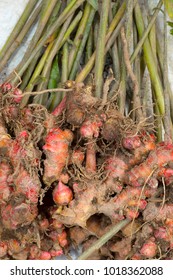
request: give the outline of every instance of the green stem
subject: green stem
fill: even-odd
[[[108,29],[108,31],[106,37],[105,43],[107,43],[111,36],[114,30],[120,21],[124,14],[126,6],[126,3],[124,2],[119,9],[110,25]],[[85,79],[92,69],[94,65],[96,54],[96,50],[92,55],[88,62],[87,63],[80,73],[78,74],[76,78],[76,82],[81,82],[85,80]],[[119,30],[121,28],[118,28],[118,32]]]
[[[167,22],[166,13],[166,9],[164,6],[164,56],[163,69],[164,73],[163,78],[164,96],[165,111],[164,118],[164,128],[165,132],[164,139],[165,141],[170,142],[172,139],[172,133],[171,129],[172,125],[171,120],[170,106],[170,102],[168,90],[168,64],[167,45]]]
[[[110,26],[110,22],[111,23],[113,19],[112,8],[112,2],[109,6],[108,19],[108,23]]]
[[[53,41],[52,43],[50,43],[43,55],[39,61],[39,62],[36,67],[28,84],[26,88],[26,92],[27,91],[29,92],[33,90],[35,83],[36,79],[40,74],[43,68],[45,62],[51,49],[53,45]],[[23,108],[27,103],[29,99],[29,95],[25,95],[20,104],[20,107]]]
[[[59,83],[61,80],[61,75],[59,65],[58,56],[57,54],[52,64],[52,66],[49,80],[48,85],[49,90],[51,88],[57,88]],[[49,111],[51,111],[55,108],[54,101],[56,101],[56,96],[57,98],[56,94],[57,96],[56,92],[51,92],[50,96],[47,103],[47,109],[48,107]]]
[[[44,31],[43,32],[43,33],[47,31],[50,27],[50,25],[51,27],[53,23],[54,24],[57,19],[59,12],[61,8],[62,2],[60,1],[58,1],[55,6],[52,12],[51,16],[50,16]]]
[[[137,45],[132,55],[131,54],[130,62],[131,60],[131,64],[137,56],[142,47],[144,43],[147,38],[148,35],[151,30],[152,26],[153,28],[153,24],[154,24],[158,14],[162,5],[162,0],[160,0],[154,13],[150,20],[150,21],[146,29],[144,28],[144,24],[142,22],[142,18],[141,21],[141,30],[143,30],[143,32],[140,32],[140,40]],[[136,10],[139,10],[139,6],[137,3],[137,7]],[[140,10],[140,15],[142,16],[141,12]]]
[[[68,43],[66,42],[63,47],[62,54],[62,71],[61,82],[63,83],[67,81],[68,77],[68,72],[69,56],[68,47]]]
[[[67,7],[64,10],[57,20],[50,28],[42,37],[37,44],[35,48],[28,59],[27,60],[22,66],[18,72],[18,75],[21,76],[27,68],[28,66],[34,58],[37,53],[44,45],[47,39],[63,24],[68,17],[76,11],[78,7],[82,5],[85,0],[71,0],[71,1]],[[15,84],[18,78],[16,78],[18,77],[14,78],[13,83]]]
[[[36,5],[38,1],[39,0],[30,0],[26,6],[26,7],[23,12],[14,28],[11,33],[3,47],[0,52],[0,62],[3,58],[8,49],[14,41],[18,35],[19,33],[22,29],[24,25],[28,19],[33,10]]]
[[[135,75],[138,86],[138,92],[135,92],[135,90],[133,90],[133,94],[134,98],[133,101],[133,106],[135,114],[135,119],[139,124],[139,122],[144,120],[144,118],[142,102],[143,101],[141,97],[141,64],[140,57],[138,57],[135,59],[134,68],[134,75]]]
[[[33,90],[35,80],[40,74],[42,70],[46,60],[53,45],[53,42],[49,44],[49,45],[45,51],[42,57],[37,65],[37,66],[34,72],[26,89],[26,91],[32,91],[32,88]]]
[[[88,18],[90,13],[91,7],[88,3],[86,3],[82,18],[75,36],[73,43],[74,44],[70,52],[69,57],[69,73],[70,73],[72,66],[78,50],[79,46],[81,42],[86,25]]]
[[[132,41],[133,21],[133,1],[129,0],[127,1],[126,18],[125,26],[126,34],[126,38],[128,43],[128,47],[129,55],[132,48],[133,40]]]
[[[106,34],[108,22],[108,20],[110,1],[108,0],[103,0],[102,2],[100,19],[99,30],[97,43],[96,50],[95,72],[95,84],[96,88],[95,89],[95,96],[101,98],[102,94],[103,80],[103,73],[105,57],[105,48]]]
[[[119,108],[120,112],[124,115],[125,113],[126,95],[126,79],[127,77],[125,63],[124,57],[122,57],[121,62],[121,68],[120,73],[121,71],[121,76],[119,90]],[[130,50],[132,49],[132,39],[131,41],[132,33],[132,19],[133,5],[134,5],[133,1],[129,0],[127,1],[126,16],[125,26],[126,30],[126,35],[128,46],[128,51],[130,54]],[[117,62],[118,58],[115,57],[114,60]],[[115,56],[115,54],[113,55]]]
[[[34,59],[36,54],[35,50],[37,43],[41,36],[44,29],[53,10],[55,5],[58,0],[54,0],[50,1],[43,0],[43,5],[39,21],[37,28],[33,37],[28,47],[22,60],[17,67],[16,70],[19,76],[22,76],[25,70],[26,70],[30,63],[28,63],[28,60],[33,61],[31,60],[30,60],[32,53],[35,52],[35,56],[34,54],[33,60]],[[18,78],[15,76],[14,80],[13,78],[13,83],[16,84]],[[23,65],[27,65],[27,67],[23,67]]]
[[[120,80],[120,62],[118,50],[117,41],[116,39],[110,51],[110,54],[112,58],[113,67],[114,77],[115,75],[116,84],[118,84]],[[109,16],[110,17],[110,21],[112,21],[113,17],[117,13],[118,7],[119,5],[117,1],[115,4],[114,2],[114,6],[111,9]],[[113,90],[114,92],[114,88],[113,86]],[[110,97],[110,94],[109,95]]]
[[[93,31],[94,39],[94,48],[96,49],[98,35],[99,23],[97,18],[96,18],[94,26],[94,33]]]
[[[92,69],[94,65],[96,54],[96,50],[92,55],[90,59],[83,69],[78,75],[76,78],[76,82],[83,82]],[[114,43],[117,37],[124,22],[125,18],[122,18],[118,25],[111,35],[106,45],[105,51],[105,55],[107,53]]]
[[[29,83],[26,88],[26,91],[30,92],[31,91],[32,91],[36,82],[36,79],[40,74],[44,65],[44,63],[47,57],[52,46],[52,44],[49,44],[49,45],[44,53],[44,54],[41,58],[35,69],[33,74],[29,82]],[[25,95],[22,100],[20,104],[21,109],[22,108],[25,107],[28,101],[30,96],[29,95]]]
[[[71,72],[69,76],[69,79],[73,80],[74,78],[75,80],[76,73],[78,69],[79,63],[80,65],[80,60],[83,53],[84,48],[86,44],[86,42],[88,38],[92,23],[94,19],[95,11],[94,9],[91,9],[90,13],[86,26],[81,43],[78,50]]]
[[[123,25],[125,21],[125,17],[123,17],[118,24],[116,28],[113,32],[111,36],[107,42],[105,50],[105,52],[109,51],[109,50],[112,46],[114,43],[116,39],[119,34],[120,30]]]
[[[163,115],[164,113],[164,105],[163,90],[162,85],[160,80],[155,62],[150,44],[148,38],[147,38],[144,43],[143,46],[144,54],[144,58],[149,71],[152,83],[155,92],[156,98],[156,102],[158,103],[159,111],[160,109],[160,114]],[[145,29],[142,15],[139,4],[137,3],[134,10],[135,10],[135,18],[138,31],[140,38],[141,38],[143,34]]]
[[[155,127],[157,127],[156,133],[157,137],[157,142],[159,142],[163,141],[163,134],[162,127],[162,123],[160,115],[160,111],[159,110],[157,102],[155,105],[155,111],[154,109],[156,117],[155,123]]]
[[[106,43],[108,41],[114,30],[124,15],[126,8],[126,1],[124,1],[120,8],[119,8],[112,21],[107,31],[106,39]]]
[[[82,16],[82,11],[80,11],[72,22],[71,24],[70,24],[73,14],[70,16],[64,24],[59,35],[55,42],[54,41],[50,43],[43,55],[36,68],[27,87],[26,91],[32,91],[32,90],[34,86],[34,82],[35,80],[41,72],[44,66],[44,69],[44,70],[42,74],[43,77],[46,77],[52,64],[52,62],[54,58],[58,51],[68,38],[78,23]],[[28,101],[29,96],[25,96],[22,101],[21,103],[21,107],[25,106],[27,101]],[[70,27],[68,29],[69,23],[70,25]]]
[[[82,10],[81,12],[80,10],[70,25],[68,29],[64,35],[62,42],[60,43],[60,47],[58,48],[61,48],[68,39],[70,36],[70,35],[74,30],[81,19],[83,14]]]
[[[116,81],[119,82],[120,78],[120,62],[118,52],[117,42],[115,40],[115,44],[114,42],[111,52],[113,65],[113,70]]]
[[[58,51],[67,40],[69,37],[72,31],[73,31],[80,20],[82,16],[82,11],[80,11],[72,22],[71,24],[70,24],[71,20],[73,16],[73,14],[70,16],[64,24],[57,39],[56,40],[52,49],[49,55],[47,60],[46,60],[44,69],[43,74],[44,75],[47,70],[48,69],[49,69],[51,65],[54,58]],[[68,27],[69,25],[69,28]]]
[[[149,39],[153,54],[154,55],[155,63],[157,63],[157,55],[156,40],[156,27],[154,22],[153,26],[150,31],[149,35]]]
[[[51,16],[48,21],[44,31],[42,32],[46,32],[50,27],[56,20],[58,16],[59,11],[62,6],[62,5],[61,1],[58,1],[51,15]],[[43,70],[42,75],[45,79],[46,80],[37,85],[37,91],[41,91],[42,89],[47,87],[51,70],[52,69],[46,69],[45,64]],[[46,95],[42,95],[34,97],[34,102],[40,102],[45,104],[48,96],[48,94],[44,94]],[[52,34],[51,38],[47,39],[50,41],[45,43],[51,43],[55,38],[58,33],[58,29],[56,32]]]
[[[53,60],[57,53],[60,48],[60,46],[66,33],[70,23],[73,16],[72,14],[63,25],[63,26],[58,36],[55,41],[50,43],[52,47],[51,48],[44,62],[44,67],[42,72],[42,76],[44,77],[48,77],[48,73],[50,73],[51,69],[50,71],[53,61]],[[45,83],[46,82],[44,82],[39,85],[39,89],[40,91],[43,87]],[[35,97],[35,102],[37,102],[37,100],[40,100],[40,97]],[[71,25],[70,28],[72,25],[71,23]]]
[[[161,48],[160,41],[162,38],[162,36],[159,36],[159,38],[156,38],[157,50],[158,57],[161,71],[162,75],[162,78],[164,74],[163,65],[164,58],[163,57],[163,52]],[[170,100],[171,112],[171,118],[173,122],[173,103],[172,92],[169,80],[167,82],[169,96]]]
[[[36,22],[38,16],[41,9],[42,2],[34,11],[31,16],[25,24],[23,28],[20,32],[19,34],[11,45],[8,49],[6,53],[4,55],[0,63],[0,72],[1,72],[8,61],[9,59],[17,48],[19,47],[22,41],[30,29],[32,25]]]
[[[85,63],[87,63],[92,55],[93,47],[93,30],[92,25],[90,31],[86,45],[86,52],[85,59]]]
[[[154,111],[153,104],[152,91],[150,78],[149,73],[147,67],[144,72],[143,77],[141,83],[142,83],[142,87],[143,105],[144,108],[143,109],[145,113],[145,117],[148,118],[148,121],[153,127],[154,123]]]
[[[42,11],[40,17],[40,21],[39,21],[37,29],[34,37],[37,37],[32,39],[34,40],[32,41],[33,45],[32,49],[34,48],[40,38],[43,33],[43,31],[50,18],[51,15],[54,10],[54,9],[57,4],[58,0],[52,0],[50,1],[44,0],[43,5]]]
[[[39,57],[41,56],[42,50],[40,50],[36,55],[34,60],[32,61],[27,69],[24,74],[22,78],[22,85],[21,83],[20,88],[23,92],[24,90],[29,82],[29,81],[36,66],[38,62]]]
[[[62,52],[62,66],[61,79],[61,83],[63,83],[67,81],[68,77],[68,61],[69,63],[68,56],[69,58],[68,51],[68,44],[67,42],[63,45]],[[61,92],[60,94],[60,92],[57,94],[53,94],[52,102],[51,103],[49,109],[51,111],[53,111],[56,106],[60,103],[62,99],[65,95],[65,92]]]
[[[99,249],[107,242],[117,233],[124,227],[128,224],[129,224],[130,220],[128,219],[126,219],[119,222],[114,226],[105,234],[100,238],[88,249],[81,254],[78,258],[78,260],[85,260],[93,253],[97,250]]]
[[[48,99],[49,93],[45,93],[47,94],[39,95],[35,96],[33,99],[32,103],[42,104],[42,105],[46,106],[46,104]],[[51,69],[49,69],[49,70],[43,78],[44,80],[40,83],[38,85],[36,89],[37,92],[38,90],[38,92],[45,88],[47,88],[50,75]]]
[[[117,12],[120,5],[120,1],[119,0],[117,1],[113,4],[112,11],[112,12],[113,18]]]
[[[122,115],[124,115],[125,111],[126,97],[126,69],[124,61],[124,59],[122,56],[121,65],[121,72],[120,83],[118,93],[119,91],[119,101],[118,99],[119,106],[119,110]]]

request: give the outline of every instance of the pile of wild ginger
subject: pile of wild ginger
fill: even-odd
[[[6,78],[0,86],[0,259],[21,259],[44,260],[53,259],[59,256],[71,258],[71,249],[82,252],[78,259],[173,259],[173,199],[172,195],[173,177],[173,105],[171,88],[168,79],[167,26],[166,9],[168,14],[172,15],[172,8],[165,7],[163,24],[164,34],[160,32],[156,19],[163,5],[163,1],[159,0],[155,9],[150,10],[150,1],[136,0],[106,0],[98,1],[76,0],[62,1],[30,0],[13,30],[0,52],[0,65],[1,79],[7,64],[15,57],[16,51],[31,30],[35,32],[22,60]]]
[[[173,204],[172,197],[173,167],[173,144],[164,142],[157,143],[153,131],[142,124],[134,123],[131,118],[123,116],[118,112],[115,101],[104,103],[102,99],[94,97],[94,87],[68,82],[65,90],[69,91],[55,110],[50,114],[44,106],[37,104],[29,104],[22,108],[20,103],[23,96],[21,90],[6,82],[0,86],[1,102],[0,131],[0,259],[39,259],[43,260],[52,259],[63,254],[68,255],[70,248],[82,247],[83,251],[92,246],[98,239],[123,220],[128,219],[128,224],[117,233],[103,246],[92,254],[88,259],[172,259],[173,233]]]

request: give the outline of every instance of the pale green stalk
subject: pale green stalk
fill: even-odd
[[[126,220],[123,220],[114,225],[111,229],[95,242],[85,251],[78,257],[78,260],[85,260],[89,258],[89,256],[97,250],[99,249],[114,236],[124,227],[131,222],[130,221],[129,219],[124,219]]]
[[[28,19],[33,10],[36,5],[38,1],[39,0],[30,0],[26,6],[24,10],[17,23],[13,29],[6,42],[3,47],[0,51],[0,62],[3,58],[8,49],[14,41],[18,35],[19,33],[22,29],[24,25]]]
[[[123,16],[125,11],[126,5],[125,0],[123,3],[116,14],[108,29],[105,42],[106,43],[108,42],[113,32],[118,24],[121,20]],[[76,78],[76,82],[80,82],[84,81],[87,76],[91,71],[94,65],[95,60],[96,56],[96,52],[94,52],[89,60],[85,66],[82,70],[77,76]]]
[[[70,49],[69,58],[69,63],[68,69],[69,67],[69,74],[70,72],[74,61],[80,44],[83,37],[84,32],[87,21],[91,10],[91,6],[87,3],[86,3],[82,18],[77,31],[75,37],[73,41],[73,45],[71,51]]]
[[[89,34],[91,27],[92,24],[94,19],[95,11],[94,9],[91,9],[89,17],[85,28],[82,40],[80,46],[79,46],[77,54],[74,62],[72,68],[71,72],[69,76],[69,79],[74,80],[76,76],[76,73],[78,69],[83,51],[85,47]]]
[[[67,7],[64,10],[57,20],[50,28],[42,37],[37,44],[35,48],[28,59],[27,60],[22,66],[18,72],[18,75],[21,76],[23,76],[22,75],[29,65],[34,58],[38,51],[42,48],[49,37],[63,24],[68,17],[76,11],[78,7],[82,5],[85,1],[86,0],[71,0],[71,1]],[[12,82],[15,84],[18,79],[16,76]]]
[[[156,65],[155,64],[155,60],[152,51],[149,41],[148,37],[144,42],[143,46],[144,56],[145,62],[148,68],[150,75],[152,84],[154,89],[156,101],[157,102],[160,113],[162,116],[164,113],[164,105],[163,90],[159,75],[157,69]],[[145,29],[142,15],[139,4],[137,3],[134,10],[135,10],[135,17],[138,33],[140,38],[142,37]]]
[[[103,84],[103,73],[105,58],[105,46],[106,36],[108,21],[109,10],[110,2],[109,0],[103,0],[102,3],[101,10],[99,27],[97,43],[96,50],[95,72],[95,96],[100,98],[102,96]]]

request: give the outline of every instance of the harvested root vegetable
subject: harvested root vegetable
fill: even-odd
[[[83,163],[85,156],[84,152],[79,149],[75,150],[74,150],[71,155],[70,159],[69,164],[81,165]]]
[[[0,258],[4,257],[5,255],[6,257],[7,251],[7,247],[8,249],[6,242],[1,241],[0,244]]]
[[[68,88],[73,88],[73,94],[67,95],[66,106],[66,118],[68,123],[75,126],[79,126],[83,123],[86,118],[87,114],[91,109],[94,106],[98,103],[99,103],[98,99],[92,96],[92,88],[85,87],[84,84],[76,84],[70,81],[66,83]]]
[[[20,196],[19,199],[19,203],[15,203],[14,201],[14,206],[12,199],[10,200],[8,204],[4,205],[1,206],[1,215],[2,221],[4,228],[9,229],[16,229],[20,227],[21,226],[30,224],[37,216],[38,212],[37,210],[37,206],[23,202],[20,201]]]
[[[159,207],[154,204],[156,203],[151,203],[153,202],[149,203],[148,204],[144,212],[143,211],[143,216],[145,221],[148,221],[152,219],[156,219],[156,221],[161,221],[167,219],[167,218],[172,219],[173,219],[173,204],[166,204],[162,207]]]
[[[54,189],[53,192],[53,199],[56,204],[61,205],[65,205],[69,204],[73,197],[72,191],[71,190],[68,186],[64,185],[60,180],[58,184]]]
[[[21,173],[16,176],[13,180],[14,183],[16,188],[15,189],[14,195],[20,194],[25,196],[27,200],[34,204],[37,204],[40,191],[40,183],[39,179],[37,175],[33,173],[31,177],[28,172],[26,170],[22,169],[21,168]]]
[[[10,166],[8,162],[1,162],[0,165],[0,201],[8,201],[10,196],[12,192],[12,186],[10,186],[10,182],[8,181],[7,181],[9,177],[12,172],[11,166]]]
[[[46,137],[45,142],[45,146],[44,144],[43,149],[46,155],[46,159],[44,162],[44,174],[43,179],[46,184],[50,185],[55,181],[59,179],[64,167],[65,167],[68,162],[69,154],[69,147],[73,139],[73,133],[69,130],[64,130],[64,131],[59,128],[55,128],[50,131]]]
[[[170,177],[172,175],[169,168],[169,172],[166,172],[165,168],[163,173],[163,167],[167,165],[169,165],[169,163],[173,161],[173,144],[159,143],[153,151],[151,151],[145,161],[138,166],[136,166],[125,174],[125,183],[138,187],[146,183],[150,184],[150,181],[152,187],[152,181],[149,180],[153,178],[159,179],[162,175],[166,179]]]
[[[145,242],[140,250],[140,254],[145,257],[148,258],[152,258],[156,256],[157,252],[157,244],[155,242],[155,238],[150,238],[152,239],[148,240]]]
[[[1,94],[7,95],[4,104],[4,109],[0,117],[0,226],[0,258],[42,260],[49,260],[68,252],[71,246],[82,246],[83,250],[87,248],[121,221],[127,218],[131,222],[110,240],[106,245],[96,251],[90,258],[97,259],[148,259],[157,258],[159,254],[158,243],[164,251],[173,248],[173,200],[167,200],[168,190],[171,194],[173,179],[173,144],[165,142],[156,143],[156,139],[151,131],[145,131],[144,127],[139,128],[129,117],[122,116],[117,110],[116,104],[101,105],[101,100],[92,95],[92,87],[88,88],[83,84],[77,85],[73,83],[71,93],[65,97],[51,115],[43,106],[31,104],[21,108],[18,103],[21,97],[21,92],[5,84],[1,89]],[[143,225],[146,221],[148,225]]]
[[[111,252],[115,252],[117,256],[116,255],[117,259],[123,259],[130,253],[132,249],[132,244],[131,239],[129,236],[128,238],[124,238],[120,241],[118,241],[114,243],[111,244],[110,247]]]
[[[165,1],[159,0],[157,6],[151,9],[149,1],[92,1],[82,0],[60,1],[30,0],[10,36],[0,52],[0,68],[2,80],[6,71],[3,67],[15,57],[16,51],[36,24],[35,34],[21,61],[0,87],[0,259],[50,260],[55,259],[63,254],[69,259],[72,251],[76,250],[83,253],[77,259],[127,260],[173,259],[173,105],[169,75],[168,43],[167,18],[171,14]],[[164,17],[160,17],[165,31],[161,34],[157,23],[159,11],[164,7]]]
[[[103,126],[102,133],[103,138],[107,140],[108,141],[112,141],[116,140],[121,137],[121,129],[122,129],[119,125],[121,121],[122,127],[123,125],[124,119],[122,115],[116,110],[115,109],[113,110],[109,110],[109,113],[108,111],[107,116]]]

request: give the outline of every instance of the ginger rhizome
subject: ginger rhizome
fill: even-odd
[[[132,222],[116,235],[105,245],[90,257],[94,259],[150,259],[159,257],[160,248],[162,252],[163,258],[172,258],[171,251],[173,244],[173,203],[171,194],[173,179],[173,144],[165,142],[158,143],[153,131],[149,126],[144,124],[140,126],[129,117],[122,116],[118,110],[116,102],[103,105],[102,100],[93,96],[94,88],[79,84],[72,83],[72,89],[51,114],[44,106],[37,104],[30,104],[24,107],[20,107],[21,97],[21,91],[7,83],[1,86],[1,99],[3,107],[0,117],[0,211],[0,259],[29,259],[50,260],[68,252],[72,246],[81,246],[87,248],[112,227],[127,218]]]

